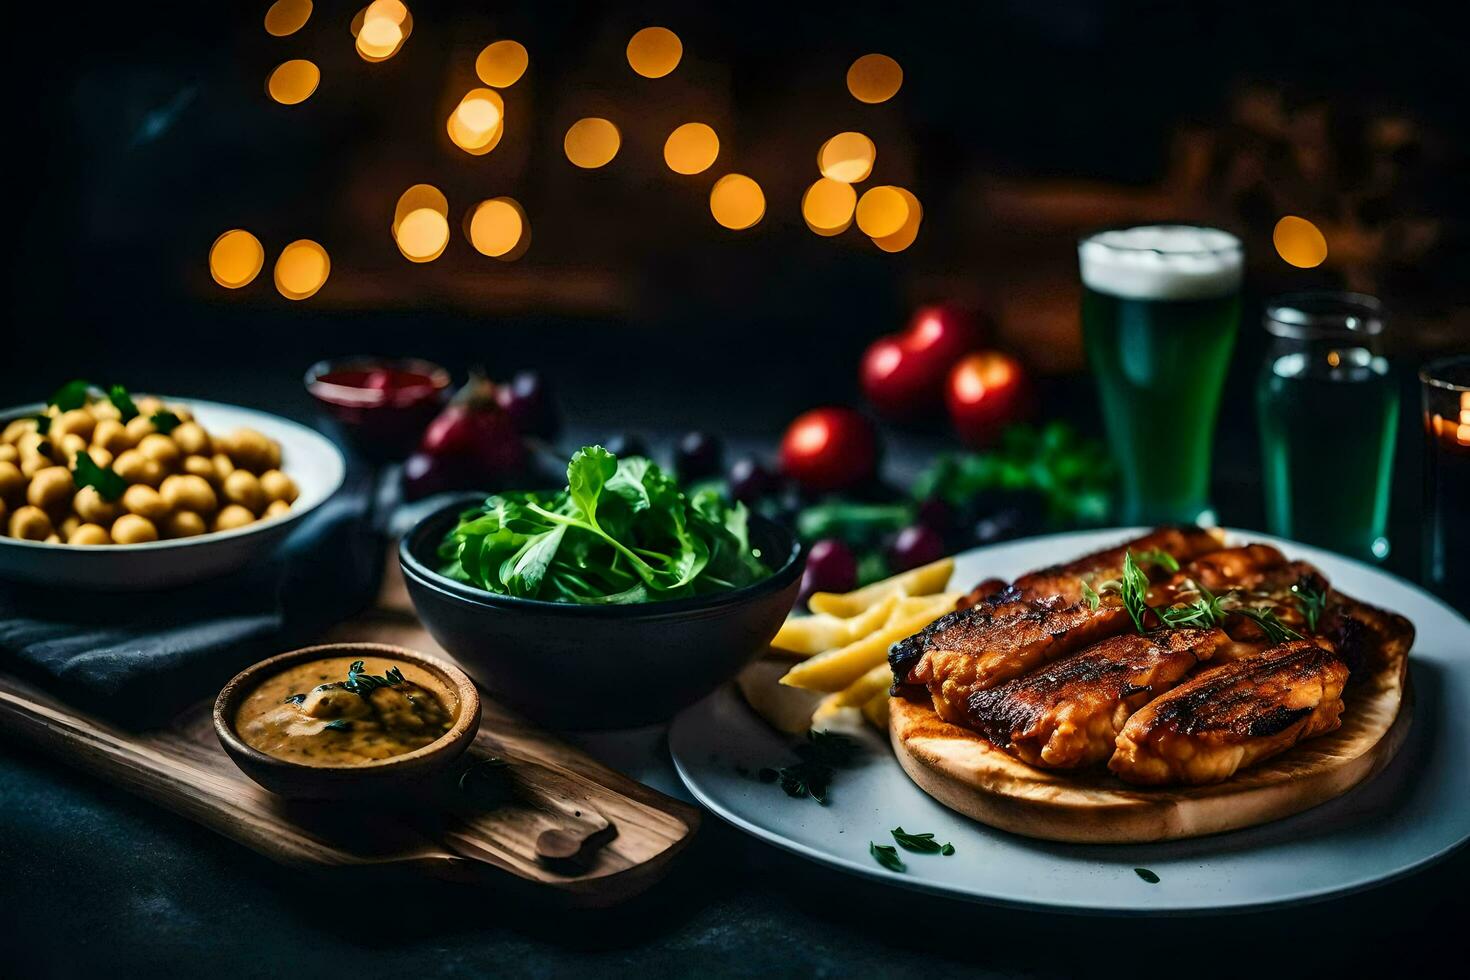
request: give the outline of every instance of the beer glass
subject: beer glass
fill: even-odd
[[[1384,318],[1380,301],[1362,294],[1322,292],[1286,295],[1268,304],[1262,323],[1272,338],[1257,382],[1256,401],[1263,456],[1263,478],[1268,529],[1275,534],[1368,560],[1383,559],[1390,552],[1386,530],[1399,409],[1398,388],[1381,348]]]
[[[1470,355],[1446,359],[1429,364],[1420,373],[1426,441],[1425,454],[1425,492],[1423,571],[1425,584],[1448,603],[1470,616]]]
[[[1102,231],[1079,242],[1079,259],[1083,284],[1082,319],[1085,348],[1099,389],[1105,428],[1120,475],[1119,519],[1127,523],[1211,523],[1209,488],[1214,432],[1223,385],[1239,323],[1243,251],[1239,239],[1222,230],[1184,225],[1157,225]]]

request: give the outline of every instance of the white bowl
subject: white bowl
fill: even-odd
[[[190,408],[197,422],[213,435],[244,427],[254,428],[282,445],[282,470],[296,482],[300,494],[288,512],[276,518],[256,522],[241,528],[192,537],[128,545],[77,546],[0,537],[0,579],[45,586],[136,591],[160,589],[224,574],[270,552],[308,514],[342,487],[346,464],[339,450],[318,432],[296,423],[267,413],[197,399],[154,396]],[[14,418],[40,413],[45,407],[38,404],[0,411],[0,427]]]

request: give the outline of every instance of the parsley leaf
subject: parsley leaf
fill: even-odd
[[[53,421],[50,415],[42,413],[34,416],[37,425],[36,430],[38,434],[43,436],[48,435]]]
[[[159,433],[167,435],[183,422],[174,412],[163,410],[151,415],[150,420]]]
[[[1158,884],[1160,880],[1159,876],[1151,870],[1144,868],[1135,868],[1134,872],[1142,880],[1151,884]]]
[[[76,453],[73,475],[74,484],[80,489],[86,487],[93,487],[103,499],[110,502],[120,499],[127,487],[126,481],[110,468],[105,468],[97,465],[86,451]]]
[[[810,797],[822,806],[828,804],[827,792],[836,769],[849,766],[862,755],[862,746],[857,740],[841,734],[815,730],[810,730],[805,741],[796,745],[794,751],[800,759],[798,763],[777,769],[768,767],[760,770],[757,776],[761,782],[778,783],[783,791],[793,798]]]
[[[891,830],[891,834],[899,846],[911,852],[927,854],[939,854],[944,853],[944,847],[949,847],[949,853],[953,853],[953,844],[941,845],[936,841],[933,833],[912,834],[905,832],[901,826]]]
[[[869,851],[871,856],[883,867],[896,873],[906,872],[906,866],[899,856],[895,847],[891,845],[879,845],[874,842],[870,841]]]
[[[48,403],[63,411],[85,407],[89,395],[91,386],[86,380],[77,379],[69,382],[59,388],[51,397]]]
[[[382,677],[365,673],[365,662],[359,659],[350,665],[346,680],[342,685],[346,690],[364,697],[377,688],[395,686],[406,681],[397,666],[390,667]]]
[[[340,718],[328,722],[323,728],[324,731],[328,730],[335,731],[347,731],[351,730],[351,722],[347,719]]]
[[[140,413],[125,387],[119,384],[114,384],[109,388],[108,398],[119,411],[123,422],[129,421],[133,418],[137,417]]]

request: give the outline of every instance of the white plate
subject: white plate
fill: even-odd
[[[671,727],[670,746],[678,773],[696,798],[723,819],[765,841],[829,866],[909,888],[998,904],[1098,913],[1181,913],[1247,909],[1335,896],[1395,878],[1447,854],[1470,836],[1470,624],[1447,606],[1400,579],[1350,559],[1255,533],[1232,532],[1232,539],[1269,541],[1318,566],[1341,591],[1406,615],[1419,631],[1409,662],[1416,702],[1409,738],[1387,770],[1336,800],[1292,817],[1256,828],[1192,840],[1144,845],[1075,845],[1038,841],[991,829],[942,807],[911,783],[876,732],[865,736],[872,751],[865,763],[836,773],[825,808],[742,774],[793,762],[788,741],[764,724],[729,685],[682,714]],[[959,556],[953,582],[957,589],[991,576],[1006,578],[1122,542],[1133,532],[1112,530],[1046,536],[970,551]],[[869,842],[893,844],[889,829],[900,825],[910,833],[932,832],[957,848],[950,857],[900,853],[909,869],[901,875],[882,869],[868,854]],[[1133,869],[1151,869],[1161,881],[1149,885]]]
[[[335,445],[315,431],[292,421],[258,411],[206,401],[164,395],[162,400],[187,406],[207,432],[220,433],[243,427],[255,429],[282,444],[282,470],[296,482],[300,495],[287,514],[232,530],[192,537],[139,544],[81,547],[0,537],[0,578],[48,586],[135,591],[158,589],[220,575],[240,567],[275,546],[301,518],[325,501],[343,484],[346,463]],[[11,419],[41,412],[42,404],[0,411],[0,426]]]

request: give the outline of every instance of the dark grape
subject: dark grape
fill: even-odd
[[[412,501],[450,490],[466,488],[469,484],[465,467],[459,457],[437,456],[419,452],[408,457],[403,466],[402,477],[404,499]]]
[[[751,504],[771,493],[775,489],[776,481],[774,474],[755,456],[747,456],[739,459],[731,466],[728,476],[729,490],[733,499]]]
[[[642,437],[633,433],[624,432],[613,434],[603,444],[604,448],[614,455],[620,458],[635,456],[642,456],[646,457],[650,455],[648,447]]]
[[[675,455],[675,470],[680,480],[686,483],[715,476],[720,472],[724,447],[716,436],[700,431],[690,431],[679,440]]]
[[[495,396],[497,402],[510,418],[520,433],[549,440],[555,436],[559,427],[559,421],[546,384],[540,375],[533,371],[520,371],[508,382],[497,386]]]
[[[896,573],[934,562],[945,556],[945,546],[942,536],[931,527],[917,524],[905,528],[898,533],[889,549],[889,563]]]
[[[804,603],[811,594],[821,591],[832,592],[844,592],[855,588],[857,579],[857,561],[851,550],[841,541],[834,539],[823,539],[813,544],[809,551],[797,601]]]

